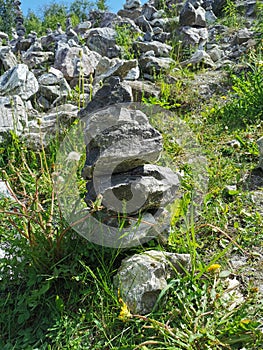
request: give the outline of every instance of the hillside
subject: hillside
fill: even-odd
[[[263,248],[262,244],[263,230],[263,157],[262,118],[263,84],[262,27],[263,9],[262,2],[222,0],[200,2],[196,1],[149,0],[144,6],[139,0],[128,0],[117,14],[108,11],[104,1],[94,8],[68,13],[53,4],[41,20],[32,13],[24,18],[18,0],[13,5],[10,20],[16,27],[0,33],[0,223],[0,335],[0,346],[2,350],[117,349],[223,349],[258,350],[263,348]]]

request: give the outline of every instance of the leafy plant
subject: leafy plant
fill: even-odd
[[[224,19],[224,24],[232,28],[236,28],[239,26],[238,17],[236,6],[236,3],[232,0],[226,0],[226,5],[225,5],[223,10],[225,14]]]
[[[134,51],[132,47],[133,42],[138,38],[139,34],[139,33],[134,32],[128,25],[116,25],[115,28],[117,34],[116,39],[116,44],[122,47],[122,58],[125,59],[134,59],[135,55]]]
[[[2,177],[6,182],[13,199],[6,201],[4,208],[0,210],[0,214],[2,218],[2,224],[7,228],[11,225],[21,236],[21,238],[26,239],[30,247],[35,267],[48,268],[50,261],[54,262],[61,254],[61,242],[67,230],[56,204],[55,194],[53,186],[49,160],[44,150],[35,154],[17,140],[14,134],[12,136],[12,147],[8,146],[8,161],[2,170]],[[16,167],[17,156],[21,159],[22,167]],[[60,232],[55,224],[54,226],[54,221],[60,222]],[[13,179],[17,179],[15,184]],[[32,170],[32,163],[34,168]]]
[[[244,302],[233,308],[233,299],[227,299],[224,278],[220,278],[217,271],[212,278],[208,276],[201,282],[195,281],[188,278],[189,277],[172,279],[166,289],[160,294],[159,301],[167,295],[166,304],[168,315],[164,318],[162,322],[157,322],[153,319],[149,318],[142,319],[154,330],[156,335],[152,339],[156,340],[156,344],[166,344],[167,348],[174,346],[179,349],[199,350],[202,346],[206,349],[237,349],[243,346],[250,346],[251,349],[255,349],[262,342],[262,335],[259,328],[260,324],[257,320],[256,312],[250,307],[253,305],[255,296],[252,291],[247,297]]]
[[[217,117],[220,119],[224,119],[230,125],[242,125],[249,124],[258,120],[261,120],[263,115],[262,112],[263,84],[263,79],[262,75],[263,71],[263,67],[260,62],[253,65],[248,65],[248,71],[241,72],[241,75],[232,74],[231,78],[233,83],[232,88],[232,99],[216,112]]]

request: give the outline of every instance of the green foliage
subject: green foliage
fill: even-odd
[[[87,0],[76,0],[72,2],[69,9],[71,14],[72,14],[78,18],[79,20],[79,22],[85,21],[87,18],[88,12],[92,9],[93,9],[95,5],[94,2]]]
[[[39,35],[45,35],[47,29],[56,30],[58,22],[62,25],[62,29],[65,30],[66,21],[67,17],[67,9],[66,5],[60,4],[53,2],[42,7],[42,13],[41,17],[36,15],[37,14],[30,10],[24,20],[24,24],[27,32],[34,31]],[[73,20],[76,21],[76,19]]]
[[[14,23],[15,17],[15,11],[13,3],[13,1],[9,0],[0,0],[0,30],[8,34],[9,35],[11,35],[12,29],[13,28],[15,27],[15,21]]]
[[[2,226],[8,228],[10,224],[20,236],[27,241],[30,248],[34,266],[38,267],[42,270],[48,268],[50,261],[54,263],[61,253],[61,246],[63,237],[67,230],[60,214],[55,198],[55,194],[52,181],[51,168],[54,161],[54,154],[47,154],[44,150],[36,154],[17,139],[15,135],[12,135],[12,140],[9,140],[9,144],[7,148],[7,152],[2,154],[1,162],[2,168],[2,178],[7,182],[13,197],[11,201],[6,201],[4,207],[0,211]],[[61,224],[59,233],[56,227],[51,226],[54,220]],[[18,166],[18,162],[22,162],[22,166]],[[13,181],[13,176],[17,181]]]
[[[65,30],[67,15],[70,12],[71,21],[73,27],[82,22],[86,20],[90,11],[96,8],[104,11],[108,9],[108,6],[106,5],[106,1],[97,1],[95,2],[87,0],[75,0],[68,6],[63,3],[58,3],[54,1],[42,6],[41,11],[41,16],[30,10],[26,16],[24,20],[24,24],[28,33],[31,31],[35,31],[39,35],[45,35],[47,29],[55,30],[57,27],[57,23],[61,24],[63,30]]]
[[[127,25],[123,25],[119,26],[120,25],[114,26],[117,33],[116,40],[116,44],[122,47],[122,58],[125,59],[133,59],[135,58],[135,54],[132,45],[134,41],[138,38],[139,34],[135,32]]]
[[[220,119],[224,120],[228,125],[232,126],[236,125],[237,126],[249,124],[262,119],[263,115],[262,105],[263,95],[263,67],[261,62],[256,62],[255,65],[248,65],[248,71],[244,71],[239,75],[234,74],[231,76],[233,84],[232,87],[233,92],[232,97],[225,105],[216,112],[216,116]]]
[[[156,8],[159,10],[166,10],[167,7],[166,2],[165,0],[160,0],[156,1]]]
[[[217,22],[226,26],[229,28],[229,33],[230,33],[238,29],[246,27],[245,21],[244,8],[239,7],[236,1],[234,0],[226,0],[226,1],[221,14],[217,21]]]
[[[238,20],[238,16],[236,6],[236,4],[234,0],[226,0],[226,5],[225,5],[223,10],[225,15],[224,18],[224,24],[232,28],[238,28],[239,24]]]
[[[96,3],[97,8],[102,11],[106,11],[110,9],[109,8],[107,4],[107,0],[97,0]]]
[[[57,28],[57,23],[61,24],[63,30],[65,30],[67,14],[67,9],[66,5],[62,4],[59,4],[55,2],[50,3],[50,4],[43,6],[43,11],[42,9],[43,15],[43,21],[42,26],[44,31],[45,30],[49,28],[53,30]]]
[[[34,31],[39,34],[44,34],[43,31],[42,22],[38,16],[32,11],[29,11],[27,15],[24,20],[24,24],[26,29],[27,34],[31,32],[32,31]]]
[[[164,319],[162,325],[157,323],[154,328],[159,339],[166,343],[168,349],[168,344],[178,349],[198,350],[202,347],[213,350],[220,349],[239,349],[243,346],[249,346],[250,349],[256,349],[262,340],[262,334],[260,334],[259,324],[255,310],[251,307],[253,304],[255,296],[251,292],[247,297],[245,301],[235,308],[230,308],[234,301],[230,297],[228,300],[224,291],[227,287],[226,281],[216,272],[214,278],[207,275],[202,281],[194,281],[188,278],[178,278],[170,281],[169,285],[162,293],[159,297],[163,297],[167,294],[165,309],[169,315],[169,327],[165,329],[166,319]]]
[[[112,264],[117,254],[110,259],[106,258],[102,266],[96,255],[103,253],[95,246],[78,237],[69,235],[65,238],[66,244],[63,258],[54,263],[51,258],[49,269],[41,272],[31,263],[29,247],[15,236],[15,232],[9,231],[8,237],[10,244],[9,252],[10,256],[1,259],[0,264],[1,271],[0,300],[0,308],[6,312],[0,314],[0,326],[1,334],[0,345],[2,349],[30,349],[34,348],[47,349],[91,349],[93,341],[92,334],[97,328],[94,320],[98,319],[98,324],[102,319],[109,324],[116,318],[117,304],[110,280],[111,272],[107,277],[102,268],[109,266],[112,270]],[[108,296],[107,300],[101,303],[107,290]],[[103,340],[103,333],[98,336]],[[87,304],[91,308],[85,308]]]
[[[184,69],[176,69],[170,73],[170,82],[166,82],[166,76],[161,73],[156,78],[156,84],[160,90],[160,97],[155,97],[143,98],[143,102],[147,104],[152,104],[161,106],[163,108],[170,110],[183,110],[187,111],[191,109],[196,103],[199,98],[197,92],[193,90],[189,81],[193,80],[194,74],[187,68]]]

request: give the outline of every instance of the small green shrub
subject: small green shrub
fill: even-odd
[[[223,10],[225,15],[224,18],[224,24],[230,26],[228,27],[237,28],[239,24],[238,21],[238,16],[236,7],[236,3],[232,0],[226,0],[226,4]]]
[[[135,57],[135,53],[132,46],[133,42],[138,38],[139,34],[139,33],[134,32],[129,26],[125,25],[118,25],[114,27],[117,33],[116,40],[116,44],[122,47],[122,58],[127,60],[136,58]]]
[[[263,67],[262,62],[259,62],[254,65],[250,65],[248,71],[243,71],[240,75],[232,74],[231,78],[232,80],[232,88],[231,99],[223,107],[216,111],[216,116],[220,119],[224,120],[228,125],[245,125],[246,123],[250,124],[263,119],[263,113],[262,105],[263,97]]]

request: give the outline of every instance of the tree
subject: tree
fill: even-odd
[[[15,17],[16,17],[15,13],[15,9],[12,0],[0,0],[0,30],[8,34],[9,35],[11,34],[12,30],[15,26]]]
[[[42,27],[44,31],[49,28],[53,30],[57,28],[57,23],[60,23],[63,29],[65,30],[66,25],[67,13],[67,9],[66,5],[62,4],[59,4],[55,2],[53,2],[43,7],[43,14]]]
[[[26,29],[27,34],[31,32],[32,31],[34,31],[39,35],[43,34],[43,30],[42,23],[41,19],[31,10],[30,9],[27,15],[24,20],[24,25]]]
[[[108,1],[104,0],[97,0],[96,3],[97,8],[102,11],[107,11],[109,10],[109,6],[105,3]]]
[[[95,3],[88,0],[76,0],[71,4],[70,9],[70,13],[75,16],[78,17],[80,22],[85,21],[87,18],[88,13],[95,7]]]

